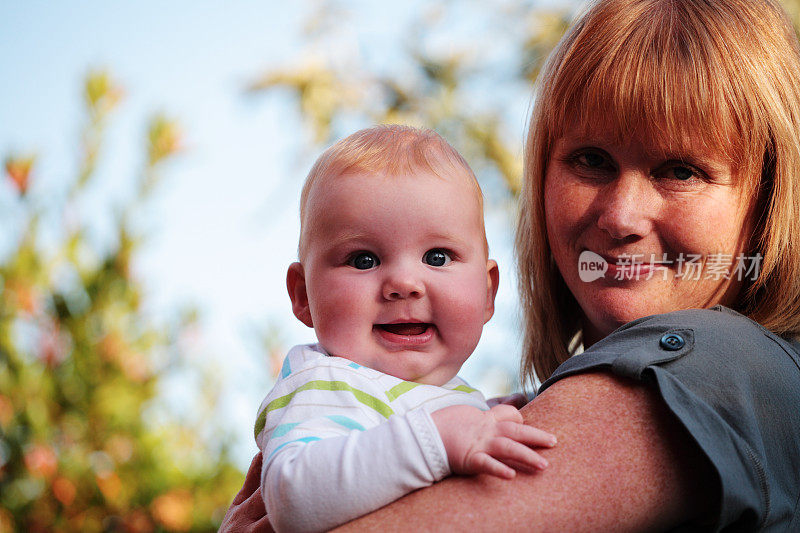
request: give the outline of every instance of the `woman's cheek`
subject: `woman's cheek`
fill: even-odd
[[[565,261],[571,243],[576,242],[588,218],[591,204],[596,193],[593,189],[576,185],[565,173],[555,172],[546,179],[545,188],[545,220],[548,239],[553,253],[557,260]]]

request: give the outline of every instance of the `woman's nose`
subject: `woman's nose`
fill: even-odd
[[[642,237],[648,234],[652,229],[654,202],[653,196],[655,192],[648,176],[634,171],[630,171],[619,176],[605,185],[602,192],[597,199],[599,212],[597,220],[598,227],[606,232],[614,239],[620,240],[630,237]]]
[[[405,268],[396,268],[389,271],[383,284],[382,291],[384,299],[389,300],[398,300],[412,298],[421,298],[425,293],[425,287],[420,277],[413,272],[413,269]]]

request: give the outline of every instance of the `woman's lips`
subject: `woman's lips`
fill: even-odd
[[[604,254],[597,254],[606,261],[608,266],[604,277],[606,280],[623,281],[642,281],[651,279],[669,268],[670,261],[665,262],[661,260],[666,254],[627,254],[624,256],[615,256]]]
[[[663,271],[666,267],[660,264],[642,263],[624,264],[609,263],[605,278],[610,279],[621,280],[645,280],[651,278],[655,272]]]
[[[394,323],[390,324],[376,324],[373,329],[386,342],[397,345],[414,346],[424,344],[430,341],[434,336],[436,329],[434,325],[429,323]]]

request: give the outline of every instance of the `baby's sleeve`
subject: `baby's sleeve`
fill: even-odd
[[[256,438],[263,455],[261,488],[270,521],[277,531],[324,531],[375,510],[416,489],[427,486],[449,474],[449,468],[444,447],[429,413],[421,408],[398,416],[369,380],[347,370],[325,367],[297,373],[297,378],[285,381],[263,403],[259,418],[266,425]]]
[[[713,530],[763,531],[800,531],[797,505],[800,493],[800,365],[796,345],[778,337],[747,318],[726,308],[719,306],[709,310],[689,310],[648,317],[627,324],[587,350],[564,363],[541,387],[540,392],[556,381],[577,373],[605,371],[636,380],[654,389],[710,463],[715,476],[717,515]]]

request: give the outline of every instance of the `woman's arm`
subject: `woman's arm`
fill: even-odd
[[[413,493],[371,514],[345,525],[341,530],[388,530],[439,529],[590,531],[604,530],[633,531],[667,529],[709,511],[708,490],[713,478],[699,451],[653,391],[639,383],[602,373],[574,375],[555,383],[521,411],[527,423],[553,433],[558,437],[559,446],[539,452],[550,462],[550,469],[533,474],[519,474],[511,481],[494,479],[487,476],[450,478],[433,486]]]

